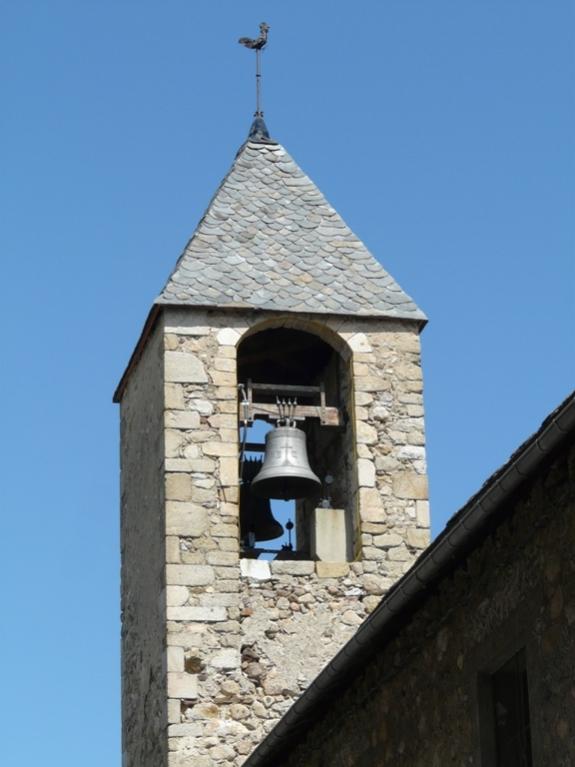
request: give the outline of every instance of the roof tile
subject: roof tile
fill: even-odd
[[[264,307],[271,310],[380,316],[425,320],[424,314],[383,268],[325,199],[317,188],[279,144],[248,141],[241,148],[230,171],[221,184],[156,303],[160,304]]]

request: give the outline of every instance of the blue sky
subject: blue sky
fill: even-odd
[[[151,305],[247,132],[253,111],[253,60],[235,39],[255,35],[261,19],[271,24],[270,46],[264,55],[264,108],[269,128],[431,320],[422,337],[432,510],[434,533],[572,389],[574,372],[573,303],[575,288],[573,205],[575,194],[574,5],[562,0],[434,0],[275,2],[111,0],[5,0],[0,3],[0,78],[2,325],[4,347],[1,569],[4,603],[0,648],[4,664],[0,720],[3,724],[3,762],[12,766],[120,765],[119,702],[118,413],[110,398]]]

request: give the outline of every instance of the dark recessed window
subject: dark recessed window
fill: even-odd
[[[517,653],[491,675],[485,675],[480,682],[483,692],[482,730],[483,760],[484,765],[499,767],[532,767],[528,690],[525,651],[521,650]]]

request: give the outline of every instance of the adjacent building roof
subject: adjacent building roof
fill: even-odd
[[[240,149],[229,172],[221,184],[155,304],[257,308],[269,310],[378,316],[426,321],[425,315],[371,254],[281,145],[271,139],[261,118],[255,121],[247,141]]]
[[[508,501],[523,483],[536,475],[544,461],[549,460],[565,441],[575,437],[575,392],[573,392],[544,421],[539,429],[516,450],[508,461],[486,481],[481,489],[450,520],[445,529],[417,560],[407,573],[385,595],[376,609],[361,625],[356,633],[338,653],[274,727],[246,761],[244,767],[271,767],[278,763],[277,754],[284,754],[351,681],[358,672],[409,619],[413,611],[441,580],[457,567],[513,509],[513,504]]]

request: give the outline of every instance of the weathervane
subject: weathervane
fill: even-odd
[[[263,112],[261,109],[261,52],[267,43],[269,27],[267,23],[263,22],[259,25],[260,33],[257,39],[253,39],[245,37],[240,38],[238,42],[248,48],[256,51],[256,108],[255,117],[263,117]]]

